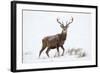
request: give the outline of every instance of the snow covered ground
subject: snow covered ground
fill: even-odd
[[[49,59],[47,56],[45,52],[45,51],[42,53],[40,57],[38,55],[34,57],[34,53],[31,52],[33,51],[30,51],[26,53],[24,53],[23,58],[23,63],[28,64],[36,63],[40,63],[43,62],[41,63],[45,62],[43,63],[48,62],[65,62],[75,61],[79,61],[83,60],[81,61],[86,60],[90,60],[90,58],[89,54],[88,54],[85,52],[84,51],[82,56],[81,57],[82,52],[75,54],[75,53],[74,51],[71,55],[68,51],[69,50],[65,51],[65,52],[63,56],[58,56],[58,55],[57,51],[55,54],[56,48],[55,50],[51,50],[49,54],[50,55]],[[61,51],[60,55],[62,53]],[[80,53],[81,53],[81,54],[80,55]],[[85,53],[85,54],[84,55],[84,53]]]

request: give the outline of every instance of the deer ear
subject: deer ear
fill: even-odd
[[[64,25],[62,24],[59,26],[62,28],[64,28]]]

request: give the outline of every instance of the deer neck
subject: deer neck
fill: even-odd
[[[61,40],[64,40],[62,41],[66,40],[66,38],[67,32],[63,32],[62,30],[61,35]]]

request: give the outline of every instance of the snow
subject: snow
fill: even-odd
[[[55,53],[54,54],[54,50],[53,50],[49,53],[50,57],[46,56],[46,55],[45,51],[39,58],[38,56],[34,58],[34,53],[30,52],[30,51],[26,53],[25,53],[24,57],[25,56],[23,60],[24,63],[29,64],[35,63],[39,63],[43,62],[41,63],[50,62],[64,62],[77,61],[85,60],[89,60],[89,56],[87,54],[84,56],[80,56],[79,58],[79,54],[73,54],[71,55],[66,51],[62,57],[60,52],[60,56],[59,57],[57,52]],[[81,53],[82,55],[82,52]]]

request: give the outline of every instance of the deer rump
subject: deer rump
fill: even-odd
[[[44,48],[48,47],[50,49],[54,49],[58,47],[63,46],[65,39],[66,35],[65,37],[63,36],[62,38],[61,34],[55,34],[57,35],[49,36],[48,36],[42,39],[42,47]]]

